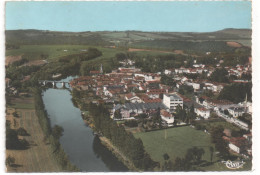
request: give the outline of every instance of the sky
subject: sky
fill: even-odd
[[[251,28],[251,1],[231,1],[227,2],[219,1],[212,2],[208,1],[204,2],[180,2],[176,1],[168,2],[157,1],[151,2],[114,2],[68,2],[30,2],[26,1],[20,2],[6,2],[6,17],[5,26],[6,30],[25,29],[35,29],[57,31],[71,31],[75,32],[84,31],[117,31],[130,30],[153,31],[168,31],[191,32],[207,32],[221,30],[225,28]]]

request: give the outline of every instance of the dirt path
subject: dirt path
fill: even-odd
[[[7,171],[10,172],[57,172],[62,171],[58,163],[57,163],[52,155],[51,149],[49,145],[44,144],[43,140],[44,136],[41,128],[38,122],[38,118],[35,113],[35,109],[16,109],[17,113],[19,114],[20,118],[14,118],[17,122],[17,127],[23,127],[27,131],[30,136],[23,136],[30,144],[30,148],[26,150],[6,150],[6,156],[10,155],[15,158],[15,167],[9,167]],[[10,116],[7,117],[10,118]]]

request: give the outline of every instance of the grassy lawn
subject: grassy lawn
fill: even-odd
[[[209,148],[211,145],[214,149],[214,144],[211,143],[210,139],[210,135],[198,130],[196,130],[188,126],[184,127],[180,127],[163,130],[148,132],[141,132],[133,134],[136,138],[140,138],[143,142],[146,151],[151,155],[152,159],[161,163],[161,165],[164,161],[163,154],[167,153],[170,157],[173,162],[177,156],[180,157],[184,157],[186,153],[187,149],[191,148],[194,146],[204,149],[205,153],[201,159],[210,162],[210,152]],[[218,162],[218,158],[214,153],[213,160],[214,164],[204,167],[199,167],[203,170],[210,171],[228,171],[229,169],[222,163]],[[248,162],[244,168],[238,170],[247,170],[251,168]],[[165,131],[166,133],[166,140],[165,137]]]
[[[201,131],[196,130],[188,126],[184,126],[186,127],[180,127],[163,130],[149,132],[137,133],[133,134],[138,138],[141,138],[144,144],[146,151],[150,154],[153,159],[157,161],[164,162],[163,157],[163,153],[167,153],[170,157],[173,162],[177,156],[179,157],[183,157],[186,153],[187,149],[194,147],[192,146],[197,146],[198,148],[202,148],[205,150],[205,154],[203,155],[203,159],[209,161],[210,159],[210,153],[209,148],[210,146],[214,147],[210,140],[210,136],[207,134]],[[165,137],[165,131],[166,133],[166,140]],[[216,158],[216,156],[213,157]]]
[[[42,59],[41,56],[41,54],[45,54],[49,55],[48,59],[49,61],[62,56],[79,53],[79,52],[83,52],[80,50],[87,49],[87,47],[83,45],[21,45],[19,49],[7,50],[6,53],[7,56],[12,55],[12,56],[19,55],[23,54],[27,59],[32,60]],[[63,51],[66,50],[68,51]]]

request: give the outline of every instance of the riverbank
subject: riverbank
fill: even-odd
[[[61,167],[62,172],[63,171],[72,172],[78,172],[79,170],[76,166],[71,163],[68,156],[67,155],[64,151],[61,145],[59,140],[52,135],[52,131],[50,121],[43,102],[42,95],[42,90],[40,89],[35,88],[33,91],[35,104],[35,109],[38,120],[38,122],[42,130],[44,137],[43,141],[44,139],[45,144],[50,144],[50,147],[52,151],[52,155],[56,161]]]
[[[110,140],[105,137],[101,136],[99,136],[99,140],[100,139],[102,144],[112,152],[118,159],[119,160],[126,166],[127,166],[127,167],[130,171],[141,172],[141,170],[137,169],[129,159],[112,144]]]
[[[134,165],[119,149],[113,145],[109,139],[103,136],[98,135],[99,138],[102,144],[103,145],[110,151],[111,151],[114,156],[120,161],[131,171],[134,171],[138,172],[142,171],[140,170],[134,166]],[[95,130],[92,118],[91,116],[82,114],[82,118],[85,124],[89,126],[92,130]]]

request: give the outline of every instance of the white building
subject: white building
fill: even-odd
[[[169,126],[173,126],[174,120],[174,119],[173,115],[168,112],[167,111],[163,109],[163,110],[160,111],[160,115],[163,121]]]
[[[170,108],[170,112],[173,112],[176,108],[177,106],[181,106],[179,107],[183,108],[183,100],[180,96],[175,93],[171,94],[164,94],[163,99],[163,103],[169,110]]]
[[[200,88],[200,84],[198,83],[194,83],[193,81],[192,85],[194,90],[199,90]]]
[[[195,108],[194,111],[197,115],[202,117],[206,119],[208,119],[210,116],[210,110],[207,109],[203,107],[201,108]]]
[[[165,75],[169,75],[173,74],[175,70],[173,69],[165,69],[164,73]]]
[[[228,108],[229,115],[230,114],[234,117],[238,117],[243,115],[244,111],[244,109],[240,107],[232,107]]]

